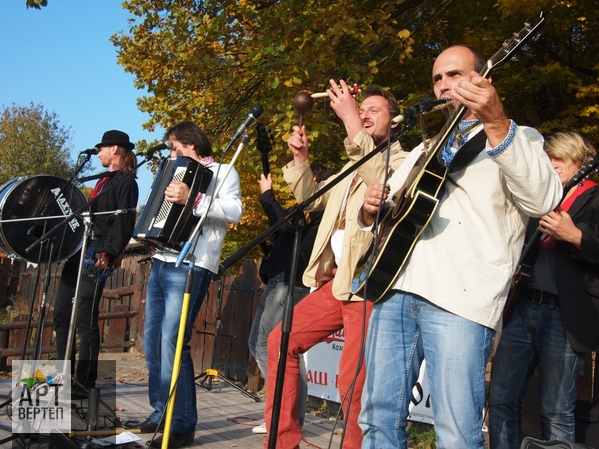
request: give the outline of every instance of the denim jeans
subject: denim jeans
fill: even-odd
[[[99,310],[99,304],[104,286],[104,282],[98,283],[81,277],[77,313],[75,328],[79,341],[79,354],[78,361],[75,365],[75,342],[73,342],[72,351],[70,356],[72,372],[79,383],[86,388],[94,388],[97,379],[98,365],[98,359],[100,348],[100,335],[98,322]],[[56,296],[53,315],[54,329],[56,334],[57,360],[66,360],[66,354],[73,302],[79,270],[79,252],[65,263]]]
[[[577,397],[576,382],[583,368],[585,360],[584,354],[574,352],[567,340],[562,324],[558,307],[536,304],[526,298],[522,297],[516,306],[510,320],[502,332],[493,361],[490,394],[489,425],[490,444],[492,449],[516,449],[520,447],[521,425],[521,406],[526,393],[528,381],[538,365],[541,425],[541,436],[543,440],[552,440],[575,441],[575,419],[574,410]]]
[[[408,449],[406,428],[412,389],[417,380],[422,358],[426,359],[426,369],[429,385],[438,449],[484,449],[484,437],[482,433],[483,410],[485,402],[485,370],[494,330],[448,312],[415,295],[398,291],[390,291],[374,306],[370,321],[366,350],[367,373],[359,422],[364,434],[362,448],[379,449]]]
[[[285,284],[284,279],[284,271],[269,279],[267,286],[260,300],[252,325],[248,341],[249,349],[266,381],[267,379],[267,366],[268,352],[267,343],[269,335],[276,325],[282,321],[284,309],[284,302],[289,291],[289,285]],[[300,354],[300,389],[298,407],[299,424],[303,426],[305,412],[307,405],[307,385],[305,364],[303,354]],[[309,288],[302,286],[298,287],[294,287],[293,302],[294,306],[309,293]]]
[[[149,375],[149,401],[154,410],[149,419],[157,425],[160,421],[166,409],[169,395],[186,280],[190,268],[186,264],[176,268],[174,263],[169,263],[153,259],[148,287],[144,331],[144,348]],[[176,390],[176,396],[171,431],[177,433],[186,434],[194,432],[197,422],[196,391],[194,369],[189,346],[193,325],[210,284],[212,272],[195,266],[193,272],[193,281],[185,332],[184,345]]]

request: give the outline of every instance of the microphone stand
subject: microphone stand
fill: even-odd
[[[188,258],[188,270],[186,276],[182,305],[180,314],[180,318],[178,334],[176,345],[168,399],[165,417],[161,448],[167,449],[170,437],[172,423],[172,419],[174,411],[178,380],[180,369],[185,337],[185,333],[187,322],[190,301],[193,285],[195,258],[193,254]]]
[[[76,320],[80,294],[80,287],[88,237],[91,229],[91,213],[87,210],[102,196],[127,176],[136,173],[137,169],[151,159],[153,153],[149,153],[143,161],[139,163],[130,171],[123,174],[122,169],[117,172],[112,183],[108,184],[97,196],[87,202],[67,216],[25,249],[26,252],[30,252],[34,248],[39,245],[44,243],[63,226],[75,217],[82,216],[85,229],[81,249],[79,265],[79,270],[72,304],[72,308],[66,347],[65,354],[65,359],[70,360],[73,349]],[[88,153],[86,160],[77,169],[75,173],[67,183],[67,185],[72,182],[76,175],[91,157]],[[101,400],[98,398],[98,402],[104,405],[112,414],[116,423],[116,412]],[[113,211],[104,213],[115,213]],[[98,215],[103,213],[95,213]]]
[[[52,262],[52,256],[54,249],[54,242],[50,242],[50,250],[48,254],[48,258],[40,307],[37,326],[36,339],[34,344],[32,360],[40,360],[43,341],[43,332],[45,323],[46,315],[47,294],[50,286],[50,270]],[[88,153],[86,160],[82,162],[73,175],[63,187],[64,191],[72,183],[76,175],[89,160],[91,156]],[[33,291],[34,297],[37,287],[37,283],[39,279],[39,267],[40,263],[38,260],[36,287]],[[31,309],[27,324],[28,328],[33,315]],[[28,336],[28,331],[24,334]],[[47,220],[49,217],[43,217]],[[40,259],[41,255],[42,251],[40,251]]]
[[[279,360],[275,388],[275,395],[269,432],[269,440],[268,449],[275,449],[276,445],[285,373],[288,348],[293,316],[293,293],[297,269],[301,236],[301,232],[305,225],[304,211],[309,205],[329,191],[344,179],[379,153],[388,148],[412,127],[407,126],[404,132],[396,134],[365,156],[359,161],[354,163],[351,167],[340,173],[330,182],[317,192],[305,200],[295,205],[276,223],[221,263],[225,270],[229,268],[248,254],[248,252],[282,227],[288,223],[292,224],[295,230],[289,288],[283,303],[283,316],[281,326],[281,341],[279,353]]]
[[[109,175],[110,174],[109,170],[104,172],[84,177],[78,178],[77,179],[78,182],[83,183],[89,181],[103,178]]]

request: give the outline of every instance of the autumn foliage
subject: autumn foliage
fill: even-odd
[[[254,103],[260,103],[265,111],[261,118],[273,137],[274,149],[270,156],[279,196],[288,205],[294,204],[279,170],[290,158],[285,142],[298,116],[291,103],[299,91],[324,92],[330,79],[344,79],[361,87],[377,84],[389,89],[405,108],[424,95],[432,95],[430,73],[434,58],[442,49],[455,44],[469,44],[489,57],[529,19],[543,12],[548,20],[539,38],[492,78],[503,97],[506,110],[517,123],[536,127],[544,133],[566,130],[581,132],[597,144],[599,50],[598,13],[594,1],[444,0],[429,2],[422,0],[357,1],[263,0],[129,0],[122,4],[132,15],[129,29],[114,35],[112,39],[119,52],[119,64],[134,76],[136,86],[149,94],[139,99],[139,108],[151,116],[146,128],[167,127],[183,119],[195,120],[209,134],[216,150],[222,153],[234,131]],[[260,155],[255,148],[253,128],[250,144],[236,164],[241,176],[245,212],[242,223],[228,236],[225,257],[266,229],[266,222],[258,203],[258,178],[261,170]],[[312,110],[305,116],[314,160],[336,168],[342,165],[344,129],[325,100],[317,100]],[[443,118],[432,114],[426,125],[429,135],[442,123]],[[421,137],[417,128],[401,139],[408,148]],[[231,157],[232,151],[223,156],[225,160]]]

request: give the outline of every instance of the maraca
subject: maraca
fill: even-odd
[[[299,115],[298,126],[301,128],[303,125],[303,121],[304,115],[312,109],[314,102],[314,100],[310,94],[306,91],[300,91],[295,97],[293,101],[293,105],[295,109]]]

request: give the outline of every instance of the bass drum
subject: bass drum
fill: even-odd
[[[0,247],[8,256],[20,258],[33,263],[46,262],[57,262],[67,259],[78,251],[81,247],[85,230],[82,217],[78,216],[73,218],[51,234],[46,241],[40,243],[28,251],[26,249],[58,224],[64,221],[64,218],[85,205],[87,201],[82,192],[74,185],[59,177],[51,175],[34,175],[36,176],[19,177],[0,186]]]

